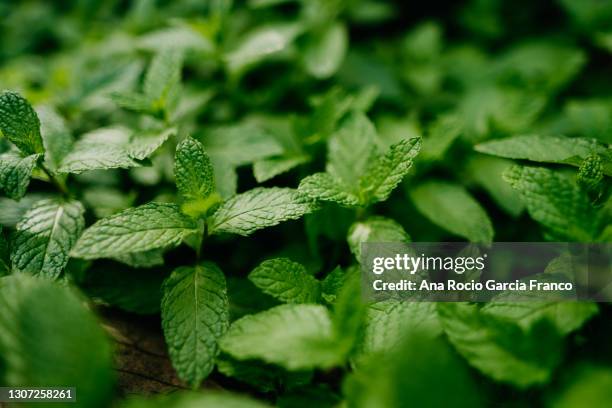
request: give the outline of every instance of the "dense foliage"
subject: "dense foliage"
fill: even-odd
[[[612,2],[603,0],[414,2],[361,0],[154,1],[85,0],[76,2],[14,1],[0,3],[0,224],[0,384],[11,386],[75,386],[79,406],[162,407],[290,407],[501,406],[612,407],[612,355],[609,305],[590,303],[417,303],[392,300],[367,305],[361,300],[358,262],[361,242],[454,241],[546,241],[611,242],[612,139]],[[116,382],[118,359],[101,310],[119,310],[132,325],[152,321],[164,337],[172,368],[188,390],[150,398],[128,396]]]

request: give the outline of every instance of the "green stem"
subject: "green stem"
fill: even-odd
[[[205,236],[207,235],[207,225],[205,221],[204,221],[200,231],[199,236],[198,242],[196,246],[196,257],[198,264],[201,259],[201,255]]]
[[[69,194],[66,184],[61,180],[55,177],[49,169],[43,164],[41,164],[40,167],[45,174],[46,174],[50,181],[61,193],[62,194],[66,196]]]

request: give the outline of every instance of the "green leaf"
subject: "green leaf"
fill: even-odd
[[[100,262],[93,265],[87,272],[83,280],[79,285],[91,299],[101,300],[105,304],[111,305],[132,313],[146,315],[159,314],[160,308],[162,283],[167,276],[167,272],[161,268],[133,269],[127,266],[108,262]]]
[[[128,168],[142,166],[130,154],[128,150],[129,141],[130,137],[127,129],[118,127],[116,128],[108,128],[98,129],[82,136],[75,144],[71,152],[64,157],[57,172],[66,173],[74,173],[78,174],[85,171],[101,169]]]
[[[502,209],[512,216],[517,217],[524,210],[524,206],[518,194],[502,177],[505,171],[513,165],[512,161],[496,157],[481,155],[474,155],[468,162],[466,168],[467,174],[470,179],[482,186]]]
[[[461,135],[462,129],[462,123],[459,117],[453,114],[439,115],[429,128],[427,137],[423,138],[421,151],[418,158],[427,161],[438,161],[443,159],[446,153],[452,145],[455,140]]]
[[[176,184],[179,192],[186,201],[196,201],[205,199],[215,190],[214,179],[214,172],[212,164],[201,143],[187,136],[177,147],[175,158],[175,172]]]
[[[163,249],[153,249],[148,251],[127,253],[116,255],[112,259],[125,264],[134,268],[150,268],[155,266],[164,265]]]
[[[246,236],[260,229],[276,225],[284,221],[297,219],[317,208],[315,205],[293,189],[285,188],[256,188],[231,198],[222,204],[219,208],[209,219],[209,230],[211,234],[230,233]]]
[[[365,115],[361,114],[353,114],[348,118],[344,124],[330,139],[328,145],[328,158],[326,171],[339,181],[351,191],[357,192],[359,186],[358,182],[368,167],[375,153],[375,147],[376,131],[373,125]]]
[[[518,191],[531,217],[544,226],[556,237],[583,242],[590,242],[596,237],[605,213],[605,208],[601,211],[592,206],[586,192],[579,187],[574,173],[568,172],[555,171],[547,168],[531,166],[513,166],[503,175],[513,188]]]
[[[297,23],[286,23],[266,26],[261,26],[249,32],[243,36],[237,46],[226,55],[226,61],[228,69],[231,73],[238,74],[266,59],[276,56],[285,51],[298,35],[299,35],[303,28]]]
[[[303,155],[301,156],[293,156],[272,158],[256,161],[253,166],[253,171],[255,178],[258,183],[262,183],[290,170],[310,160],[308,156]]]
[[[604,167],[600,156],[593,154],[585,159],[579,168],[577,179],[578,184],[584,188],[587,192],[596,197],[598,196],[605,187],[605,180],[603,171]]]
[[[243,395],[209,390],[205,393],[194,393],[177,392],[154,397],[154,398],[141,396],[129,398],[118,407],[123,408],[187,408],[191,407],[206,408],[216,408],[220,407],[227,408],[271,408],[268,404],[264,403]]]
[[[307,272],[304,266],[287,258],[277,258],[264,261],[249,274],[249,279],[259,288],[265,293],[272,296],[285,303],[315,303],[319,300],[320,294],[320,282]]]
[[[420,150],[421,143],[420,138],[413,138],[408,140],[404,140],[396,144],[392,145],[387,153],[378,157],[369,163],[365,173],[359,181],[360,189],[360,194],[364,203],[369,204],[381,201],[385,201],[391,193],[408,173],[412,165],[414,158]]]
[[[566,335],[578,329],[598,312],[597,304],[586,302],[563,302],[542,300],[542,294],[528,291],[519,294],[515,291],[500,294],[496,296],[482,308],[482,313],[501,319],[507,319],[517,324],[524,330],[528,330],[540,320],[545,318],[555,326],[561,335]]]
[[[408,336],[393,349],[383,353],[375,353],[358,362],[350,375],[346,376],[342,389],[346,399],[347,406],[358,408],[381,407],[425,407],[429,408],[444,407],[476,408],[485,406],[482,385],[475,380],[466,366],[450,348],[448,344],[439,339],[417,332]]]
[[[11,270],[10,260],[10,256],[8,243],[2,231],[2,227],[0,225],[0,277],[4,276],[9,274]]]
[[[586,60],[585,54],[581,49],[560,45],[543,40],[522,43],[513,47],[498,60],[498,66],[499,74],[506,77],[511,77],[513,81],[520,86],[540,89],[545,92],[552,92],[561,88],[577,75],[585,64]]]
[[[236,195],[238,180],[236,169],[233,165],[222,160],[211,157],[214,170],[214,183],[217,191],[223,199],[227,199]]]
[[[148,99],[153,112],[158,112],[163,111],[167,114],[176,104],[180,87],[182,66],[183,62],[183,51],[175,47],[169,47],[160,51],[153,59],[146,74],[143,86],[143,93]]]
[[[317,367],[325,368],[335,365],[338,359],[336,349],[330,346],[333,336],[332,323],[327,309],[321,305],[293,304],[288,304],[275,307],[254,315],[248,315],[234,322],[227,333],[220,341],[220,346],[222,350],[238,360],[258,359],[270,363],[279,365],[289,370],[311,369]]]
[[[565,107],[564,112],[567,116],[572,126],[572,129],[575,134],[589,138],[593,138],[607,144],[612,143],[612,103],[605,100],[592,99],[571,101]]]
[[[51,198],[51,194],[41,193],[31,193],[26,195],[18,201],[13,200],[8,198],[0,197],[0,224],[4,226],[13,228],[21,219],[26,212],[37,202],[43,199]]]
[[[40,201],[27,211],[16,227],[16,231],[14,235],[11,256],[14,271],[26,272],[54,279],[60,275],[68,261],[70,251],[79,237],[84,227],[85,222],[83,217],[84,209],[81,203],[73,200],[65,201],[54,199]]]
[[[336,354],[339,361],[343,361],[354,352],[357,347],[361,335],[365,320],[366,306],[361,294],[361,275],[358,268],[350,268],[345,276],[342,287],[338,291],[333,304],[332,316],[332,321]]]
[[[128,209],[112,216],[98,221],[85,231],[73,249],[71,255],[78,258],[91,259],[117,256],[122,254],[146,251],[157,248],[171,247],[179,244],[186,235],[196,232],[197,226],[194,220],[183,214],[176,204],[158,203],[153,202],[137,207]]]
[[[410,197],[417,209],[431,221],[437,225],[455,234],[466,238],[473,242],[488,243],[492,241],[494,232],[491,222],[486,212],[480,205],[462,186],[442,181],[428,181],[410,190]]]
[[[410,237],[405,231],[403,227],[394,220],[387,218],[378,216],[374,216],[362,221],[355,222],[350,228],[347,240],[351,251],[359,261],[361,254],[361,244],[365,242],[387,243],[392,242],[406,243],[411,241]]]
[[[439,335],[442,331],[434,302],[407,302],[395,300],[387,300],[370,305],[367,310],[366,325],[361,347],[365,353],[388,352],[396,348],[410,335],[416,333],[433,338]]]
[[[545,319],[539,320],[526,331],[508,321],[495,319],[481,312],[477,305],[455,302],[437,304],[439,316],[446,335],[457,350],[474,367],[495,380],[511,384],[519,388],[523,388],[548,382],[554,369],[560,361],[561,340],[558,336],[556,329]]]
[[[348,45],[348,35],[346,27],[340,23],[336,23],[322,28],[321,32],[314,34],[304,52],[304,63],[306,71],[315,78],[322,79],[328,78],[333,75],[339,68],[345,56]]]
[[[69,384],[78,390],[76,407],[101,408],[110,405],[113,394],[114,380],[112,349],[107,336],[89,310],[85,307],[83,298],[79,296],[69,287],[62,287],[52,282],[34,278],[24,274],[17,274],[0,279],[0,335],[0,365],[4,364],[3,385],[13,387],[65,387]]]
[[[591,153],[600,153],[604,158],[605,175],[612,176],[612,154],[608,148],[600,144],[595,139],[579,138],[572,138],[548,135],[522,135],[498,140],[494,140],[475,146],[476,150],[484,153],[512,159],[521,159],[539,162],[568,164],[578,167]]]
[[[16,92],[5,91],[0,94],[0,133],[19,148],[24,154],[29,155],[44,153],[44,148],[40,130],[40,122],[36,113],[28,101]]]
[[[15,151],[0,154],[0,188],[10,199],[18,200],[22,198],[25,194],[29,185],[33,169],[34,169],[41,154],[33,154],[29,156],[23,157]]]
[[[610,390],[612,387],[612,371],[607,367],[596,365],[584,365],[572,369],[569,375],[569,379],[564,382],[565,387],[551,394],[550,398],[551,400],[550,408],[576,408],[588,406],[589,407],[606,407],[612,405],[612,397]]]
[[[40,120],[41,125],[40,130],[45,150],[45,163],[50,169],[54,171],[59,167],[62,160],[72,149],[74,142],[73,137],[63,117],[53,108],[49,106],[38,107],[36,111]]]
[[[201,139],[206,151],[212,158],[237,166],[248,164],[273,156],[283,154],[283,148],[276,138],[270,133],[257,126],[246,123],[229,126],[222,126],[210,129],[205,134]]]
[[[199,27],[197,23],[190,24],[181,20],[178,24],[167,27],[152,30],[139,37],[138,42],[139,47],[151,51],[155,51],[167,48],[180,48],[184,50],[192,51],[209,54],[214,50],[214,45],[208,36],[196,29]]]
[[[163,145],[166,141],[177,133],[176,128],[170,128],[160,132],[146,132],[142,134],[140,133],[135,134],[130,141],[126,149],[128,154],[133,158],[139,160],[143,160],[147,158]]]
[[[162,325],[171,360],[180,378],[187,382],[193,387],[197,387],[200,383],[213,369],[215,359],[219,351],[217,341],[226,331],[229,325],[229,310],[225,278],[222,272],[215,264],[207,262],[191,267],[178,267],[165,281],[162,288],[163,295],[161,305]]]
[[[523,132],[528,129],[542,111],[546,104],[546,99],[543,95],[520,91],[514,88],[507,88],[488,86],[475,86],[470,89],[461,102],[457,113],[461,117],[465,137],[471,141],[481,141],[489,137],[495,130],[500,130],[506,133],[514,133]]]
[[[239,381],[250,385],[263,392],[273,392],[280,386],[284,388],[292,388],[298,385],[309,383],[312,379],[312,371],[294,372],[290,372],[277,366],[260,362],[256,360],[238,361],[226,355],[222,355],[218,357],[216,362],[218,371],[225,376],[233,378]]]
[[[321,282],[321,295],[324,300],[328,303],[333,303],[337,297],[338,294],[343,285],[346,278],[346,274],[339,265],[330,272],[327,275]]]
[[[126,193],[116,188],[95,185],[83,191],[83,201],[86,207],[92,210],[97,218],[103,218],[112,215],[133,205],[136,197],[135,193]]]
[[[344,186],[337,181],[328,173],[316,173],[301,180],[298,189],[299,192],[314,200],[318,200],[334,202],[340,205],[348,207],[353,207],[359,205],[359,199],[355,194],[348,192]]]

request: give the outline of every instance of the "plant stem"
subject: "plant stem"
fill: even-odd
[[[69,193],[67,187],[63,181],[55,177],[49,169],[43,164],[41,164],[40,167],[47,176],[52,184],[64,195],[67,196]]]

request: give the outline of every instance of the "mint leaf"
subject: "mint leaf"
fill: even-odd
[[[501,208],[509,214],[516,217],[523,211],[525,207],[518,193],[504,180],[503,175],[505,171],[513,165],[512,161],[497,157],[481,155],[474,155],[468,162],[466,168],[468,178],[484,188]]]
[[[118,127],[116,128],[108,128],[98,129],[82,136],[75,144],[71,152],[64,157],[58,170],[61,173],[74,173],[78,174],[87,171],[101,169],[128,168],[142,166],[129,153],[128,148],[130,137],[127,129]]]
[[[366,306],[361,294],[361,275],[359,269],[352,268],[348,270],[342,285],[338,291],[333,304],[332,315],[332,321],[334,336],[334,347],[337,349],[335,353],[339,361],[343,361],[355,351],[362,333],[363,326],[365,320]]]
[[[223,199],[227,199],[236,195],[238,181],[238,177],[236,172],[236,168],[230,163],[211,157],[214,170],[214,183],[217,191]]]
[[[284,221],[297,219],[314,210],[316,206],[295,190],[287,188],[256,188],[231,198],[223,203],[209,219],[209,230],[211,234],[230,233],[247,236],[260,229],[276,225]]]
[[[243,123],[235,125],[216,127],[208,130],[201,139],[203,145],[211,158],[237,166],[248,164],[283,153],[283,148],[276,138],[270,133],[253,124],[247,123]]]
[[[233,378],[239,381],[250,385],[263,392],[273,392],[280,386],[288,389],[301,385],[306,385],[312,381],[312,371],[294,372],[290,372],[280,367],[270,364],[263,363],[256,360],[238,361],[226,355],[222,355],[217,358],[216,364],[218,371],[225,376]]]
[[[593,139],[581,138],[572,138],[548,135],[523,135],[497,140],[493,140],[476,146],[475,149],[480,152],[513,159],[523,159],[538,162],[569,164],[578,167],[591,153],[600,153],[605,160],[604,169],[606,175],[612,176],[612,155],[608,149]]]
[[[319,305],[308,305],[304,304],[292,305],[287,304],[275,307],[254,315],[248,315],[234,322],[227,333],[220,341],[220,346],[222,350],[238,360],[258,359],[270,363],[279,365],[289,370],[311,369],[317,367],[326,368],[336,364],[338,357],[334,348],[329,346],[333,338],[333,333],[331,319],[326,308]]]
[[[333,303],[337,297],[338,294],[343,285],[346,278],[346,274],[339,265],[330,272],[327,275],[321,282],[321,295],[324,300],[328,303]]]
[[[329,138],[328,149],[328,158],[326,171],[343,184],[350,191],[357,192],[359,180],[368,167],[375,153],[375,145],[376,131],[373,125],[365,115],[356,113],[350,116],[339,130]]]
[[[290,170],[301,164],[305,163],[309,161],[309,157],[304,155],[294,156],[272,158],[256,161],[253,166],[253,171],[255,178],[258,183],[262,183]]]
[[[182,392],[177,392],[154,397],[131,397],[119,406],[121,408],[151,408],[180,407],[217,408],[217,407],[230,408],[270,408],[270,405],[240,394],[226,392],[212,391],[208,391],[205,393],[200,393],[194,392],[190,393]]]
[[[359,205],[359,198],[351,192],[347,191],[345,187],[337,181],[328,173],[316,173],[301,180],[298,189],[299,192],[312,199],[315,200],[334,202],[342,206],[351,207]]]
[[[302,31],[301,25],[297,23],[279,23],[279,24],[260,26],[245,34],[239,41],[236,47],[227,53],[225,57],[227,68],[232,75],[239,75],[251,67],[266,59],[273,57],[286,50],[286,49]]]
[[[285,303],[316,303],[320,296],[320,285],[319,281],[306,271],[304,266],[287,258],[277,258],[264,261],[249,274],[249,279],[259,288],[265,293],[272,296]]]
[[[196,201],[205,199],[215,190],[214,181],[214,172],[211,162],[202,145],[202,144],[191,138],[187,137],[177,145],[175,160],[175,172],[176,184],[179,192],[185,200],[189,200]]]
[[[193,51],[198,53],[211,53],[215,49],[211,39],[205,34],[197,30],[197,24],[190,24],[186,22],[181,22],[177,25],[172,25],[168,27],[158,28],[157,27],[141,36],[139,36],[138,41],[139,48],[141,47],[147,50],[154,51],[169,48],[180,48],[187,51]]]
[[[408,173],[412,165],[414,158],[420,150],[421,143],[420,138],[407,139],[396,144],[392,145],[387,153],[378,157],[368,164],[368,167],[359,182],[362,201],[367,204],[386,200],[391,193]]]
[[[361,347],[364,353],[388,352],[396,348],[410,335],[416,333],[433,338],[439,335],[442,331],[438,317],[435,302],[407,302],[395,300],[387,300],[370,305],[367,310],[365,330]]]
[[[77,295],[72,288],[60,286],[47,280],[37,279],[25,274],[17,274],[0,279],[0,363],[0,367],[4,368],[3,385],[13,387],[66,387],[66,383],[78,389],[78,404],[87,407],[104,407],[109,405],[113,397],[114,378],[112,349],[107,335],[85,305],[82,297]]]
[[[0,154],[0,188],[10,199],[18,200],[22,198],[25,194],[29,185],[33,169],[34,169],[41,154],[33,154],[29,156],[23,157],[15,151]]]
[[[0,277],[4,276],[9,274],[11,269],[10,262],[10,256],[8,243],[2,231],[2,227],[0,227]]]
[[[485,86],[478,85],[471,88],[460,103],[458,113],[461,117],[465,137],[471,141],[481,141],[487,138],[497,130],[507,133],[514,133],[523,132],[530,127],[546,105],[546,97],[540,94],[509,87]]]
[[[562,385],[565,387],[553,393],[550,397],[551,402],[549,406],[553,408],[573,408],[582,406],[601,407],[605,407],[612,403],[612,397],[609,392],[612,386],[612,371],[607,367],[591,364],[585,364],[575,368]]]
[[[43,199],[51,198],[51,194],[41,193],[34,193],[30,194],[27,194],[18,201],[3,197],[0,197],[0,224],[6,227],[14,227],[28,210],[37,202]]]
[[[115,92],[110,95],[111,99],[119,106],[125,109],[134,111],[139,112],[150,112],[152,109],[151,104],[151,100],[145,95],[140,93],[134,92]]]
[[[73,249],[71,255],[78,258],[91,259],[117,256],[122,254],[146,251],[157,248],[171,247],[179,244],[183,238],[197,230],[197,226],[194,220],[182,213],[176,205],[172,204],[152,202],[138,207],[128,209],[109,217],[100,220],[85,230],[83,234]]]
[[[467,408],[486,407],[480,383],[474,379],[467,367],[444,341],[416,332],[408,336],[389,352],[374,353],[356,362],[354,370],[345,378],[343,390],[348,406],[357,408],[378,407],[405,407],[412,406],[433,408],[449,406]]]
[[[604,166],[600,156],[593,154],[584,160],[582,164],[580,165],[577,177],[577,183],[585,189],[595,203],[603,194],[605,190]]]
[[[99,264],[95,263],[88,269],[79,285],[90,298],[100,301],[104,304],[113,306],[132,313],[143,315],[160,314],[161,288],[163,282],[167,277],[168,273],[161,268],[133,269],[127,266],[105,262]]]
[[[14,235],[11,256],[14,271],[26,272],[54,279],[60,275],[68,261],[70,251],[79,237],[84,227],[85,222],[83,217],[84,209],[81,203],[77,201],[64,201],[56,199],[51,199],[40,201],[27,211],[16,227],[16,231]]]
[[[304,65],[307,72],[316,78],[323,79],[330,77],[338,70],[343,60],[347,50],[348,42],[348,35],[346,27],[340,23],[336,23],[325,27],[321,27],[320,32],[314,34],[313,38],[309,42],[304,52]]]
[[[44,152],[44,147],[40,132],[40,122],[36,113],[28,101],[16,92],[4,91],[0,96],[0,132],[26,155],[38,154]]]
[[[452,114],[447,114],[438,116],[428,130],[428,134],[422,141],[422,146],[419,159],[435,162],[443,159],[446,153],[452,145],[455,140],[461,135],[463,125],[460,118],[456,115]]]
[[[586,62],[585,53],[580,49],[562,45],[552,44],[546,41],[539,40],[521,43],[513,47],[499,59],[497,68],[503,76],[511,77],[521,86],[534,88],[549,92],[560,89],[580,71]]]
[[[477,201],[460,185],[439,181],[428,181],[410,190],[410,197],[417,209],[431,221],[437,225],[455,234],[466,238],[473,242],[488,243],[492,241],[494,232],[491,222],[487,214]]]
[[[175,47],[169,47],[160,51],[153,59],[146,74],[143,86],[143,92],[150,102],[153,112],[166,112],[166,114],[175,106],[177,101],[181,79],[183,56],[182,50]]]
[[[570,101],[565,107],[564,112],[571,123],[573,132],[577,135],[595,139],[607,144],[612,143],[612,105],[609,101],[596,99],[580,100]]]
[[[347,240],[351,251],[359,261],[361,254],[361,244],[365,242],[387,243],[392,242],[399,242],[403,243],[410,242],[410,237],[405,231],[402,226],[392,219],[378,216],[374,216],[362,221],[357,222],[352,225],[349,230]]]
[[[569,302],[547,301],[541,300],[542,295],[533,293],[527,291],[523,294],[514,292],[497,295],[488,303],[482,308],[482,312],[500,319],[507,319],[517,324],[524,330],[528,330],[538,321],[544,318],[553,323],[561,335],[566,335],[580,328],[581,326],[598,312],[598,308],[596,304],[587,302]],[[521,296],[520,301],[517,301],[517,296]]]
[[[229,325],[229,317],[227,293],[225,278],[222,272],[215,264],[206,262],[192,267],[181,267],[174,270],[164,283],[162,289],[163,295],[161,303],[162,325],[171,360],[180,378],[187,382],[193,387],[197,387],[202,380],[212,371],[218,351],[217,341],[226,331]]]
[[[40,120],[40,130],[42,139],[45,149],[45,163],[50,169],[55,171],[60,165],[61,161],[72,149],[74,141],[71,132],[62,116],[53,108],[49,106],[43,106],[36,109],[37,114]]]
[[[530,330],[525,331],[511,322],[492,318],[481,312],[477,305],[455,302],[437,304],[440,319],[446,335],[457,350],[473,366],[495,380],[511,384],[519,388],[545,383],[549,380],[560,359],[561,341],[555,328],[545,319],[538,320],[536,324],[531,325]]]
[[[507,170],[504,176],[513,188],[518,191],[527,208],[530,215],[534,220],[542,224],[555,237],[583,242],[592,241],[597,235],[605,214],[605,208],[601,211],[592,206],[586,193],[577,185],[575,173],[556,171],[547,168],[531,166],[515,166]]]
[[[163,145],[166,141],[177,133],[176,128],[170,128],[160,132],[147,132],[141,133],[139,132],[134,134],[126,148],[129,156],[138,160],[143,160],[147,158]]]
[[[159,266],[164,264],[163,249],[154,249],[140,252],[125,253],[114,256],[112,259],[127,265],[134,268],[150,268],[155,266]]]

